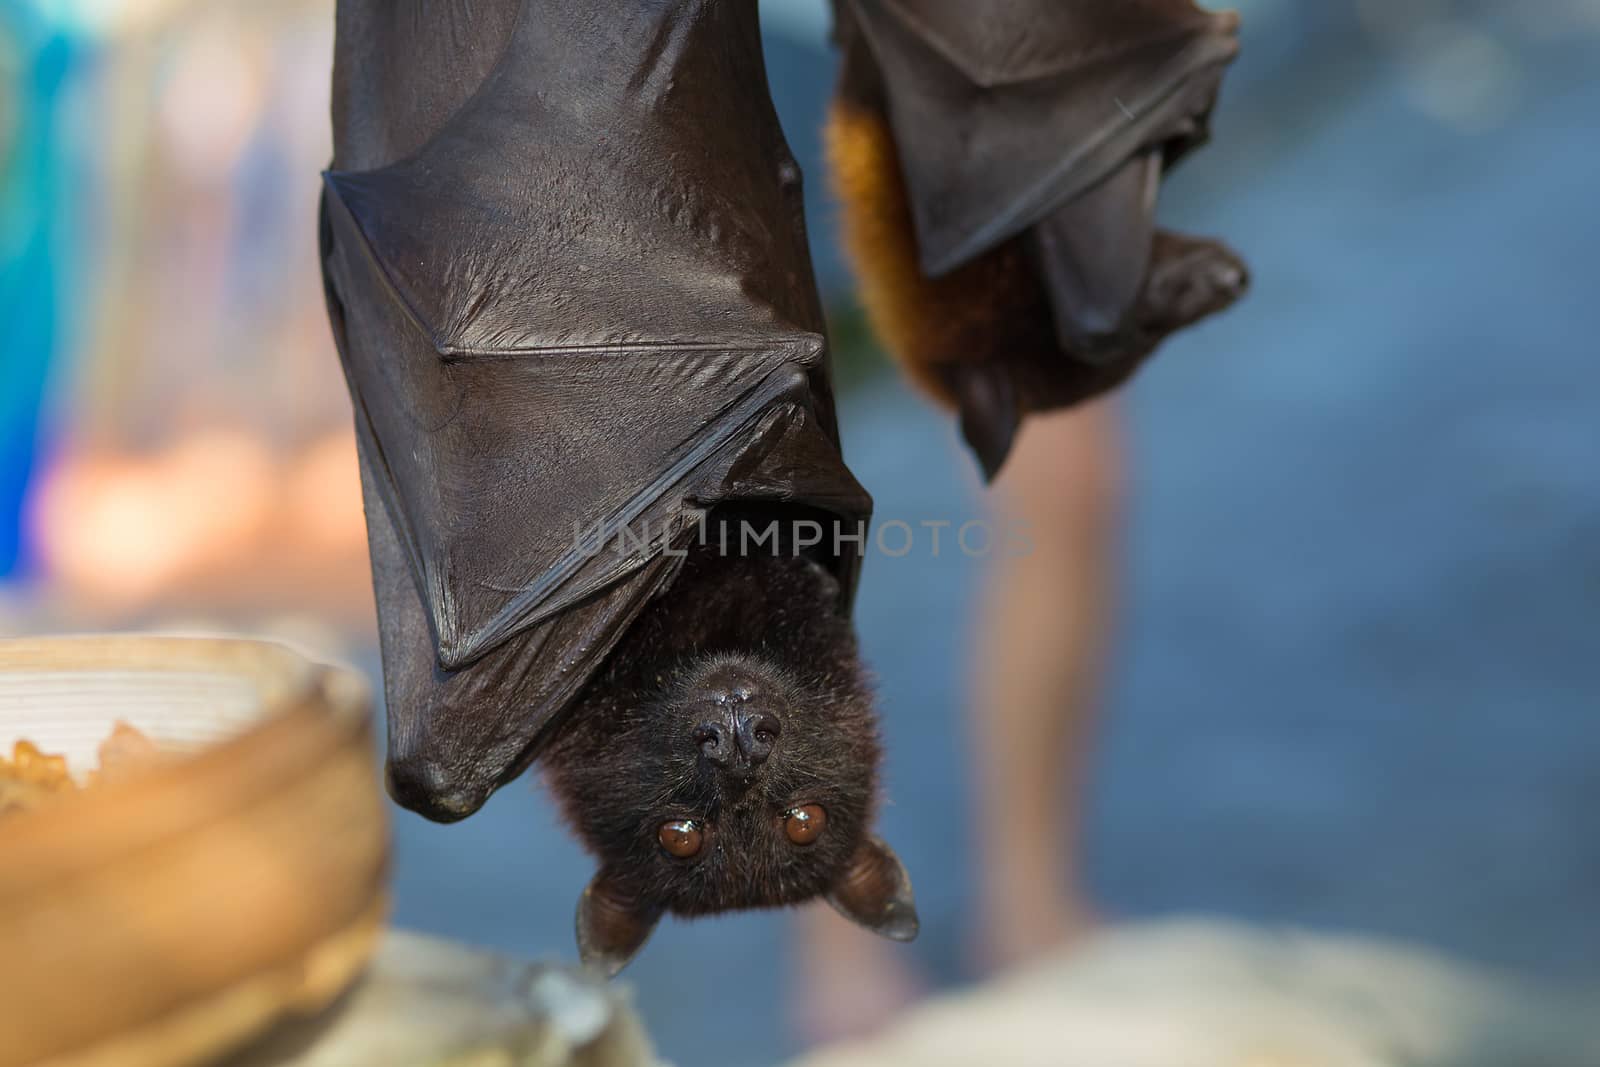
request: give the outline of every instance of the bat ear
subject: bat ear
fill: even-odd
[[[992,481],[1009,455],[1021,420],[1019,401],[1010,373],[1000,364],[976,363],[963,366],[957,370],[956,388],[959,400],[963,435],[977,457],[987,481]]]
[[[825,898],[837,911],[854,922],[892,940],[906,942],[914,940],[920,930],[910,878],[899,858],[881,839],[869,834],[857,849],[848,868]]]
[[[643,904],[619,886],[608,870],[602,869],[585,889],[579,900],[576,918],[576,934],[580,957],[583,964],[598,971],[606,978],[614,977],[630,962],[650,936],[659,920],[660,910]]]

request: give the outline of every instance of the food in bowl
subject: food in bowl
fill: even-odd
[[[43,752],[32,741],[20,740],[14,743],[10,758],[0,755],[0,817],[37,808],[54,798],[77,791],[81,786],[70,772],[65,756]],[[101,783],[123,780],[161,762],[161,752],[157,745],[137,728],[119,720],[98,749],[99,767],[89,775],[84,785],[89,788]]]

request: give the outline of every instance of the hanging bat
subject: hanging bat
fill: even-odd
[[[471,4],[425,0],[339,0],[334,87],[335,160],[324,178],[321,244],[328,308],[354,407],[380,626],[389,727],[388,786],[399,803],[440,822],[465,818],[534,762],[599,868],[577,908],[582,958],[613,974],[639,949],[660,917],[786,905],[821,895],[862,925],[904,941],[918,930],[910,880],[891,850],[872,833],[878,762],[875,719],[849,616],[871,501],[842,460],[822,318],[805,239],[799,176],[768,95],[754,3],[737,0],[504,0]]]
[[[1245,265],[1225,246],[1156,229],[1154,217],[1162,174],[1208,138],[1208,123],[1224,70],[1237,52],[1237,15],[1209,13],[1184,0],[835,0],[836,38],[843,52],[843,72],[828,126],[829,167],[843,208],[845,239],[874,329],[911,378],[944,405],[959,410],[964,434],[990,479],[1002,465],[1025,414],[1082,403],[1125,382],[1168,335],[1232,304],[1248,285]]]

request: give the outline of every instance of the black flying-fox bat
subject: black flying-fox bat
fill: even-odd
[[[990,478],[999,470],[1025,414],[1079,403],[1124,383],[1167,335],[1233,303],[1248,284],[1245,265],[1225,246],[1156,229],[1154,217],[1162,173],[1208,139],[1208,122],[1225,68],[1237,53],[1237,15],[1209,13],[1184,0],[835,0],[836,34],[845,62],[828,132],[830,168],[843,205],[846,240],[875,329],[910,376],[940,401],[960,411],[964,433]]]
[[[842,461],[820,308],[805,240],[799,175],[767,93],[754,0],[485,0],[339,0],[334,89],[335,159],[324,180],[321,247],[329,310],[355,411],[384,665],[391,793],[404,805],[441,822],[464,818],[535,761],[600,868],[578,907],[582,955],[613,973],[640,947],[659,916],[789,904],[820,895],[860,923],[900,940],[917,932],[910,883],[894,854],[871,832],[877,756],[874,723],[849,618],[870,499]]]

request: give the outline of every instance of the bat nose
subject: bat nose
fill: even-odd
[[[703,759],[713,767],[741,778],[751,778],[767,761],[776,747],[782,728],[781,718],[771,711],[742,707],[724,709],[696,726],[693,737]]]
[[[770,712],[742,711],[736,718],[735,740],[741,755],[755,768],[765,763],[776,745],[782,729],[781,718]]]
[[[727,768],[733,763],[737,749],[734,725],[730,718],[718,718],[699,723],[694,732],[694,741],[706,761],[716,767]]]
[[[1249,288],[1250,280],[1248,269],[1242,262],[1232,261],[1219,261],[1211,271],[1212,285],[1225,297],[1235,299],[1240,296]]]

